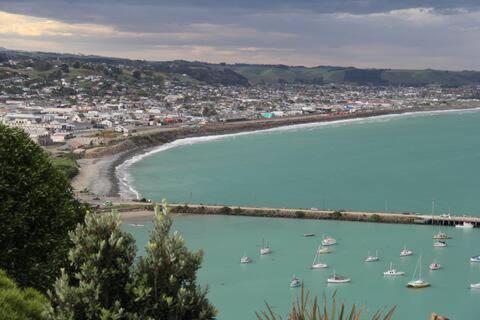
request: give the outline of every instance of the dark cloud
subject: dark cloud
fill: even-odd
[[[52,50],[121,55],[138,58],[159,59],[195,59],[215,61],[301,64],[315,65],[322,64],[398,67],[429,67],[455,69],[480,69],[480,63],[476,58],[480,50],[477,39],[480,31],[480,4],[478,0],[243,0],[177,0],[165,1],[143,0],[0,0],[0,11],[56,20],[71,24],[88,23],[111,27],[116,34],[97,34],[65,37],[54,35],[33,38],[25,37],[14,42],[15,35],[4,35],[0,40],[13,45],[31,40],[36,44],[44,40]]]

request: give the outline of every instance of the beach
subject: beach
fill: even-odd
[[[268,120],[255,120],[227,123],[210,124],[200,127],[184,127],[152,129],[147,132],[132,136],[111,146],[94,148],[87,150],[86,157],[79,160],[80,172],[72,181],[72,186],[78,194],[86,189],[92,194],[103,196],[116,197],[120,196],[121,187],[129,192],[123,192],[123,198],[135,198],[139,196],[134,190],[128,190],[128,183],[120,181],[115,169],[121,165],[125,166],[123,176],[128,168],[128,162],[136,161],[134,157],[143,158],[145,154],[158,152],[165,148],[172,147],[176,145],[166,145],[184,139],[207,139],[232,134],[247,133],[270,130],[277,128],[312,125],[329,122],[353,121],[368,118],[420,113],[470,110],[475,108],[454,108],[428,107],[426,108],[412,108],[399,110],[383,110],[332,115],[317,114],[308,116],[285,118],[280,118]]]

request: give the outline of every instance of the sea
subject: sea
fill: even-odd
[[[165,198],[172,202],[263,206],[268,207],[313,208],[391,212],[448,213],[452,215],[480,215],[480,183],[478,167],[480,163],[480,110],[417,113],[293,126],[249,133],[182,139],[130,159],[117,169],[123,195],[148,198],[157,201]],[[191,250],[204,250],[204,260],[199,273],[199,284],[209,287],[209,298],[219,311],[218,319],[256,319],[255,313],[264,310],[267,302],[284,320],[301,290],[288,287],[293,274],[301,279],[310,294],[329,299],[335,293],[338,302],[362,307],[365,315],[371,316],[375,311],[396,306],[395,319],[427,319],[433,311],[455,319],[478,319],[480,290],[469,289],[470,283],[480,282],[480,263],[469,263],[469,257],[480,254],[480,233],[476,230],[461,230],[450,227],[384,224],[249,217],[211,216],[175,216],[173,228],[182,234]],[[309,270],[323,235],[335,237],[339,243],[332,247],[332,253],[320,256],[328,269]],[[141,255],[152,225],[147,220],[142,227],[125,224],[125,228],[135,236]],[[430,288],[416,290],[405,288],[408,281],[419,276],[418,261],[422,257],[422,278],[432,283]],[[432,235],[442,230],[453,237],[445,248],[433,248]],[[340,285],[326,284],[326,278],[333,273],[351,277],[352,283]],[[407,275],[392,279],[382,276],[391,263]],[[274,253],[267,256],[258,255],[263,238],[270,243]],[[399,254],[404,245],[414,251],[413,256],[400,258]],[[363,258],[378,251],[379,262],[365,263]],[[252,264],[242,265],[238,262],[244,253],[254,259]],[[442,265],[441,270],[429,271],[428,265],[434,261]],[[303,233],[316,233],[315,237],[303,237]]]

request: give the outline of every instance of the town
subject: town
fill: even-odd
[[[413,108],[432,107],[444,108],[453,107],[463,107],[468,108],[480,106],[477,85],[453,87],[441,87],[437,85],[419,86],[373,86],[369,85],[284,83],[248,85],[226,85],[196,81],[187,75],[171,75],[120,64],[67,62],[26,59],[5,59],[0,65],[0,122],[10,126],[20,127],[27,131],[32,139],[42,146],[63,145],[66,150],[81,154],[86,148],[102,145],[108,137],[126,137],[153,127],[196,127],[211,123],[301,116],[313,114],[323,114],[327,116],[338,114],[380,110],[408,110]]]

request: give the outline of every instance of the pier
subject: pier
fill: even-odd
[[[440,215],[423,214],[408,212],[403,213],[393,212],[373,212],[359,211],[329,210],[312,208],[308,209],[302,208],[275,208],[244,206],[218,205],[186,204],[173,203],[169,204],[172,213],[181,214],[212,215],[249,216],[305,219],[333,220],[384,223],[413,224],[453,226],[465,223],[471,223],[475,227],[480,227],[480,217],[470,216]],[[116,198],[104,198],[96,200],[83,200],[88,203],[99,212],[103,212],[115,209],[129,218],[142,217],[153,215],[153,203],[146,202],[126,201]],[[105,200],[109,200],[109,205],[105,205]]]

